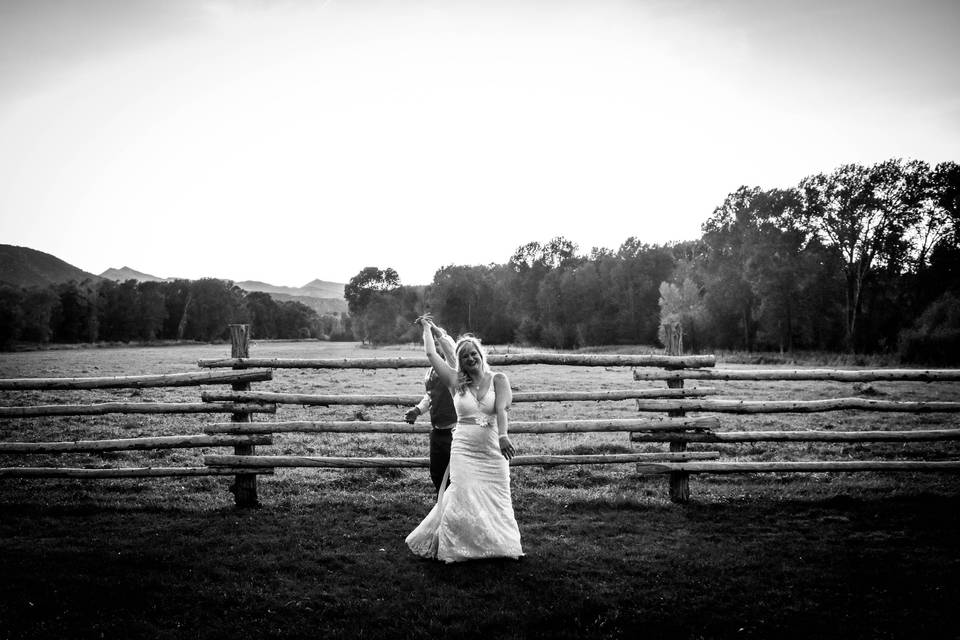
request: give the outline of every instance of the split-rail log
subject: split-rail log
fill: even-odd
[[[864,411],[926,413],[939,412],[960,412],[960,402],[930,401],[892,401],[855,398],[839,398],[835,399],[779,401],[756,401],[713,399],[701,400],[690,399],[670,400],[637,400],[637,406],[639,411],[688,411],[745,414],[776,413],[808,413],[849,410],[851,409]]]
[[[89,479],[163,477],[210,476],[230,476],[238,473],[264,475],[271,475],[274,471],[269,468],[258,469],[254,468],[239,469],[227,467],[205,467],[131,467],[109,468],[62,468],[40,467],[8,467],[0,468],[0,478],[13,479],[38,478],[64,478]]]
[[[715,369],[688,369],[680,371],[646,371],[634,370],[633,375],[635,380],[669,380],[754,381],[830,381],[853,382],[896,381],[917,381],[924,382],[947,381],[960,381],[960,369],[950,370],[897,369],[877,370],[852,370],[818,369],[779,370],[761,369],[757,370]]]
[[[729,473],[798,472],[856,472],[867,471],[890,472],[915,472],[919,471],[960,473],[960,461],[801,461],[799,462],[702,462],[680,463],[663,462],[639,463],[636,468],[639,473],[652,474],[674,473],[680,471],[687,473],[710,473],[714,474]]]
[[[393,405],[403,406],[417,404],[423,395],[360,395],[338,394],[305,394],[274,392],[203,391],[200,398],[206,402],[229,402],[248,403],[257,402],[311,406],[352,405],[382,406]],[[614,401],[644,399],[672,399],[695,398],[715,395],[719,392],[714,388],[662,389],[630,389],[589,392],[569,392],[565,391],[545,392],[518,392],[513,394],[512,403],[520,403],[571,401]]]
[[[174,387],[208,385],[247,382],[268,381],[272,379],[273,372],[269,370],[247,370],[243,371],[217,371],[151,375],[77,378],[22,378],[0,379],[0,390],[81,390],[104,389]]]
[[[227,403],[157,403],[153,402],[125,403],[114,402],[86,405],[44,405],[17,407],[0,407],[0,418],[15,418],[120,414],[192,414],[229,413],[238,414],[261,413],[276,413],[276,405],[256,403],[245,404]]]
[[[519,434],[573,433],[601,432],[635,432],[668,431],[672,433],[688,430],[695,431],[705,431],[719,426],[719,419],[715,417],[689,418],[610,419],[596,420],[546,421],[517,421],[510,424],[510,433]],[[429,424],[410,424],[399,422],[349,421],[276,421],[278,422],[218,423],[206,426],[205,432],[209,434],[229,433],[234,434],[317,433],[380,433],[403,434],[429,433],[432,428]]]
[[[715,366],[716,360],[712,355],[694,356],[642,355],[529,353],[525,354],[490,354],[487,362],[492,366],[528,365],[539,364],[581,366],[696,368]],[[202,368],[222,368],[231,367],[237,369],[253,368],[348,369],[379,369],[430,368],[429,362],[425,357],[405,358],[323,359],[232,358],[219,359],[200,359],[197,364]]]
[[[898,430],[884,431],[876,430],[854,431],[829,431],[821,430],[799,431],[747,431],[686,433],[674,431],[634,432],[630,433],[630,440],[636,442],[664,442],[711,443],[787,442],[900,442],[953,441],[960,440],[960,429],[943,429],[939,430]]]
[[[237,436],[233,435],[224,436],[212,435],[189,435],[185,436],[166,436],[100,440],[87,440],[56,442],[0,442],[0,454],[38,454],[49,453],[53,454],[82,452],[91,453],[137,450],[179,448],[191,448],[233,446],[244,444],[256,444],[267,445],[272,444],[272,438],[266,435]]]
[[[241,468],[308,467],[335,468],[420,468],[429,466],[429,458],[363,457],[276,456],[248,456],[206,455],[203,462],[211,467],[230,466]],[[545,466],[583,464],[618,464],[635,463],[643,461],[668,461],[713,460],[719,458],[719,452],[686,452],[681,454],[665,452],[595,455],[542,455],[516,456],[509,461],[510,466]]]

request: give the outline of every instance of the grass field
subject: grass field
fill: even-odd
[[[527,556],[520,561],[489,561],[447,566],[414,558],[402,541],[428,510],[433,499],[426,470],[283,470],[260,480],[260,509],[236,510],[225,478],[137,480],[0,480],[0,638],[425,638],[790,637],[899,638],[960,636],[960,478],[944,474],[772,474],[691,478],[691,505],[670,504],[665,477],[638,475],[631,464],[551,468],[519,467],[512,470],[514,502]],[[133,375],[195,371],[197,359],[226,356],[230,345],[183,346],[35,351],[0,355],[0,377]],[[42,441],[199,433],[212,416],[119,416],[2,420],[0,440]],[[883,399],[958,400],[960,383],[784,383],[715,382],[725,396],[759,399],[822,398],[862,395]],[[957,444],[759,445],[702,446],[739,459],[960,459]],[[253,384],[257,390],[315,393],[420,393],[423,370],[369,371],[278,370],[272,382]],[[817,415],[721,416],[723,429],[957,427],[958,415],[835,412]],[[426,436],[281,435],[263,452],[288,454],[426,456]],[[516,390],[597,390],[636,387],[628,368],[516,366],[505,370]],[[196,465],[211,449],[87,455],[11,456],[1,465],[115,466]],[[625,434],[516,435],[520,454],[663,451],[664,445],[632,445]],[[3,405],[199,399],[197,387],[165,390],[1,393]],[[253,357],[380,357],[420,355],[415,345],[385,349],[311,342],[264,342],[251,345]],[[637,416],[635,405],[626,402],[518,404],[510,414],[514,420]],[[310,408],[283,406],[275,419],[398,420],[403,408]]]

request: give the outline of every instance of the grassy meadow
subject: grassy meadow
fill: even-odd
[[[432,487],[426,469],[333,470],[285,469],[259,479],[260,509],[236,510],[227,478],[88,480],[0,480],[0,638],[436,638],[714,638],[825,637],[868,638],[959,637],[960,629],[960,477],[935,473],[771,474],[691,477],[691,503],[680,507],[668,501],[666,476],[640,476],[631,464],[512,469],[513,499],[527,557],[519,561],[487,561],[448,566],[412,557],[403,541],[433,504]],[[84,348],[0,354],[0,378],[133,375],[196,371],[197,359],[226,357],[230,345],[179,345],[166,347]],[[111,415],[1,420],[0,440],[33,442],[201,433],[204,424],[230,417]],[[958,400],[960,383],[715,382],[723,398],[808,399],[856,396],[896,400]],[[799,444],[690,445],[742,460],[867,459],[960,459],[958,443]],[[273,381],[253,384],[255,391],[421,394],[423,369],[395,370],[276,370]],[[958,414],[843,413],[720,417],[723,430],[957,428]],[[304,455],[427,456],[427,435],[279,434],[257,453]],[[504,369],[516,391],[607,390],[665,384],[635,382],[626,367],[515,366]],[[228,450],[176,450],[4,457],[3,466],[200,466],[202,455]],[[0,393],[1,405],[146,401],[199,401],[200,387],[164,389]],[[666,444],[631,444],[626,434],[515,435],[520,455],[663,451]],[[416,345],[372,349],[353,344],[306,342],[253,342],[251,357],[415,357],[421,353]],[[633,401],[515,404],[513,421],[638,416]],[[283,407],[274,416],[258,415],[253,419],[400,420],[404,407]],[[731,355],[718,366],[752,368]]]

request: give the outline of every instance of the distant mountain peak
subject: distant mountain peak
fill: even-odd
[[[128,280],[135,280],[143,282],[161,282],[169,280],[141,272],[126,266],[119,269],[113,268],[108,269],[101,274],[100,277],[106,279],[120,282],[124,282]]]
[[[302,287],[292,287],[278,286],[258,281],[251,280],[234,283],[239,287],[247,291],[256,291],[268,293],[274,295],[284,295],[298,297],[306,297],[328,299],[344,299],[344,284],[315,279]]]
[[[4,244],[0,244],[0,283],[21,287],[44,287],[73,281],[77,282],[109,280],[119,282],[134,280],[142,282],[166,282],[176,278],[163,278],[141,272],[126,265],[120,268],[109,268],[98,276],[84,271],[52,255],[31,248]],[[288,287],[276,286],[260,281],[247,281],[234,283],[249,292],[257,291],[267,293],[281,300],[295,300],[307,304],[320,313],[346,312],[346,302],[344,298],[344,284],[319,279],[315,279],[301,287]]]
[[[317,297],[326,298],[343,298],[345,284],[321,280],[322,279],[315,279],[300,288],[301,290]]]

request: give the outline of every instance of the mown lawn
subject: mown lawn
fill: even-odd
[[[402,496],[309,492],[295,505],[274,505],[248,511],[220,508],[166,507],[122,506],[104,507],[78,496],[78,504],[54,506],[24,500],[0,505],[0,635],[5,638],[466,637],[847,637],[868,638],[955,637],[960,619],[956,604],[960,595],[960,501],[955,493],[863,491],[856,497],[780,499],[772,487],[746,497],[674,506],[660,499],[576,500],[565,502],[517,491],[517,512],[527,556],[520,561],[490,561],[448,566],[418,559],[407,552],[402,539],[423,515],[426,501],[411,501]]]
[[[431,638],[802,637],[873,638],[958,637],[960,626],[960,479],[950,474],[775,474],[692,478],[692,503],[681,507],[668,502],[665,478],[638,475],[629,465],[513,469],[514,502],[527,556],[520,561],[487,561],[448,566],[412,557],[402,540],[428,511],[432,499],[426,470],[283,470],[260,480],[260,509],[235,510],[226,479],[100,480],[0,480],[0,638]],[[0,360],[0,377],[158,373],[192,370],[195,359],[222,356],[225,346],[14,353]],[[196,432],[208,418],[119,418],[0,421],[0,436],[7,442]],[[280,372],[264,390],[417,393],[422,370],[402,372]],[[425,455],[425,437],[316,436],[282,436],[264,452],[327,455]],[[954,445],[844,447],[747,445],[724,452],[747,459],[910,457],[921,453],[958,459]],[[624,388],[633,385],[628,372],[517,367],[508,371],[514,385],[525,390]],[[925,425],[957,427],[955,415],[839,414],[788,418],[799,427],[896,428]],[[522,453],[643,450],[619,436],[517,436]],[[637,415],[629,403],[516,406],[513,419]],[[767,386],[731,390],[759,397],[826,397],[852,394],[848,385]],[[891,398],[956,399],[957,385],[875,385],[871,391]],[[9,459],[2,464],[136,464],[145,453]],[[304,344],[255,345],[251,355],[320,357]],[[725,428],[773,428],[785,417],[728,417]],[[156,453],[153,464],[194,464],[202,451]],[[50,402],[35,395],[6,394],[3,403]],[[297,419],[321,410],[289,407],[282,419]],[[395,420],[396,409],[375,409],[364,417]],[[196,399],[197,389],[177,390],[183,399]],[[149,390],[128,400],[155,399]]]

